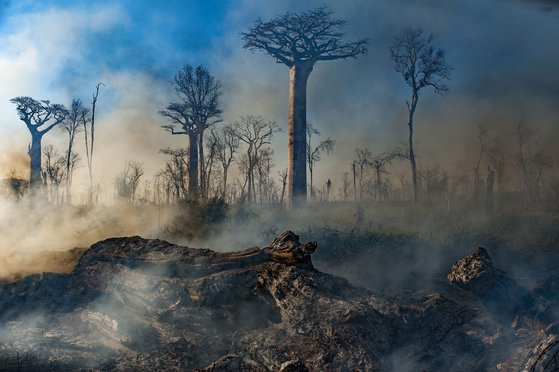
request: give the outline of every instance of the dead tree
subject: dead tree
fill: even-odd
[[[204,197],[208,198],[210,190],[211,182],[211,177],[213,169],[213,166],[217,157],[218,153],[219,140],[214,130],[212,130],[209,136],[206,141],[206,147],[208,148],[209,152],[204,162],[204,173],[202,173],[204,188]]]
[[[363,196],[363,188],[364,190],[363,180],[366,170],[371,167],[372,163],[373,156],[369,149],[356,149],[355,154],[355,158],[352,164],[354,182],[354,186],[355,200],[361,200]],[[357,190],[357,179],[358,181],[359,190]]]
[[[88,111],[82,111],[82,122],[84,131],[86,156],[88,168],[89,180],[88,201],[89,205],[93,203],[93,192],[94,188],[93,181],[93,155],[94,151],[95,131],[95,121],[96,107],[99,93],[99,89],[101,85],[105,85],[100,81],[96,86],[95,92],[93,95],[91,115],[92,116],[88,117]],[[90,132],[88,133],[87,125],[88,121],[90,124]]]
[[[287,182],[287,173],[288,175],[287,169],[281,170],[283,171],[278,172],[278,176],[281,184],[281,197],[280,202],[282,206],[285,206],[285,193]]]
[[[115,180],[116,193],[119,199],[130,203],[134,203],[136,194],[139,184],[140,180],[144,173],[143,165],[137,161],[129,161],[124,170],[119,174]]]
[[[333,152],[335,142],[330,136],[326,140],[320,141],[318,145],[314,147],[312,145],[312,136],[315,134],[320,136],[320,132],[317,130],[309,123],[307,126],[307,161],[309,169],[310,183],[310,200],[313,201],[314,200],[313,177],[314,166],[316,162],[320,161],[323,153],[329,154]]]
[[[221,111],[218,100],[221,94],[221,85],[202,65],[195,68],[187,64],[174,78],[171,83],[180,102],[176,103],[171,102],[160,114],[170,120],[173,124],[161,126],[173,135],[188,135],[189,139],[189,193],[191,197],[199,195],[199,185],[203,195],[204,189],[203,180],[204,170],[199,168],[199,160],[202,168],[204,163],[203,140],[204,130],[221,121],[219,117]],[[179,125],[181,129],[176,131],[175,125]]]
[[[66,176],[65,172],[66,166],[66,159],[58,154],[52,145],[48,145],[43,148],[44,163],[43,167],[50,193],[50,200],[52,204],[60,204],[60,186]]]
[[[245,48],[252,50],[262,50],[275,58],[278,63],[284,64],[290,69],[288,143],[288,164],[287,203],[288,207],[298,207],[306,205],[307,193],[306,166],[307,155],[306,136],[306,100],[307,80],[315,64],[319,61],[326,61],[339,59],[354,58],[366,52],[367,39],[352,42],[344,41],[344,34],[342,30],[347,21],[331,17],[333,13],[323,6],[315,10],[296,14],[289,12],[265,22],[260,19],[246,32],[242,33]]]
[[[68,114],[68,110],[61,104],[52,104],[47,100],[39,101],[26,96],[12,98],[10,102],[14,103],[20,119],[25,123],[31,135],[32,139],[28,153],[30,157],[30,178],[29,180],[31,188],[40,188],[43,183],[42,177],[41,146],[42,139],[44,135],[63,122]]]
[[[274,133],[280,132],[280,129],[275,121],[268,121],[261,117],[249,115],[241,117],[240,121],[235,124],[235,129],[232,133],[242,142],[246,145],[246,176],[248,189],[247,200],[250,202],[256,200],[255,177],[255,169],[261,151],[264,146],[270,144]]]
[[[165,180],[167,185],[172,189],[176,200],[179,200],[187,197],[187,191],[186,180],[188,172],[188,165],[186,161],[187,153],[185,149],[175,149],[168,148],[160,150],[161,153],[169,156],[170,158],[167,162],[165,168],[158,174]],[[169,201],[167,197],[167,203]]]
[[[273,154],[273,150],[268,147],[258,150],[258,154],[255,160],[254,164],[258,178],[258,191],[259,201],[261,205],[265,202],[271,202],[273,198],[273,194],[274,184],[270,177],[270,171],[273,166],[272,159]]]
[[[225,201],[227,188],[228,174],[230,166],[235,159],[235,155],[239,148],[240,144],[240,139],[234,134],[235,128],[231,125],[226,125],[228,126],[215,131],[215,135],[217,139],[217,158],[221,164],[223,173],[222,177],[222,191],[221,196]]]
[[[390,153],[382,153],[373,157],[370,165],[374,171],[375,177],[375,194],[377,201],[380,201],[384,193],[382,179],[383,175],[387,174],[386,168],[394,159],[399,157],[398,152],[392,152]]]
[[[61,124],[61,128],[67,132],[68,136],[68,141],[66,155],[66,201],[69,205],[71,202],[71,190],[73,170],[78,158],[73,151],[73,147],[75,136],[82,128],[86,126],[85,121],[89,113],[89,109],[83,106],[82,100],[77,99],[73,99],[66,119]]]
[[[419,200],[418,174],[413,142],[414,120],[414,115],[416,111],[420,93],[425,88],[432,87],[437,94],[445,94],[450,90],[443,82],[449,79],[449,74],[453,67],[447,63],[444,50],[440,49],[435,49],[432,45],[433,36],[424,37],[421,29],[407,30],[400,36],[395,39],[390,49],[391,57],[394,63],[394,69],[401,74],[407,84],[411,89],[411,100],[406,102],[408,113],[408,122],[409,136],[408,140],[409,150],[409,159],[411,168],[413,188],[413,198],[416,204]]]

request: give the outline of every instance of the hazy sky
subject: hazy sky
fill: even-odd
[[[370,38],[369,54],[356,60],[317,63],[309,81],[308,118],[326,136],[336,137],[335,153],[324,159],[317,170],[318,183],[340,169],[347,169],[356,147],[368,147],[376,153],[391,149],[406,140],[405,101],[408,91],[400,76],[392,70],[388,47],[395,36],[408,27],[421,27],[435,36],[435,44],[447,51],[448,60],[454,67],[449,96],[442,97],[429,93],[422,95],[417,116],[417,152],[425,164],[439,163],[447,167],[469,166],[477,123],[485,123],[491,130],[491,136],[512,133],[519,119],[524,118],[537,129],[539,145],[546,146],[557,161],[556,145],[559,141],[559,11],[554,5],[558,1],[468,0],[375,0],[311,1],[233,0],[148,1],[132,0],[108,1],[61,1],[0,0],[0,175],[4,176],[11,167],[24,172],[29,135],[9,99],[20,94],[67,104],[76,96],[89,103],[96,82],[104,82],[98,103],[96,176],[109,183],[129,159],[143,161],[150,175],[163,165],[164,159],[157,151],[165,146],[185,146],[186,138],[167,134],[159,126],[166,122],[157,112],[173,97],[168,81],[185,64],[203,64],[222,81],[224,88],[222,102],[225,121],[231,121],[243,114],[261,114],[287,128],[288,69],[268,56],[243,50],[239,32],[248,28],[258,16],[265,19],[289,10],[300,11],[326,4],[340,17],[348,20],[347,38]],[[286,132],[278,134],[274,142],[277,169],[285,167]],[[43,140],[63,149],[65,137],[61,131],[52,131]],[[86,173],[83,165],[77,174]]]

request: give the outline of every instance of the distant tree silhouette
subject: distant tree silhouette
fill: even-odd
[[[432,45],[433,36],[424,37],[422,29],[411,29],[403,32],[401,36],[397,37],[390,48],[391,57],[394,63],[394,69],[401,74],[407,84],[411,89],[411,100],[406,102],[408,111],[409,147],[409,159],[411,167],[413,187],[413,196],[414,202],[418,202],[419,198],[419,191],[416,158],[413,143],[414,118],[420,94],[423,89],[430,87],[438,94],[445,94],[450,90],[443,82],[449,79],[449,74],[453,67],[447,63],[444,50],[440,49],[435,49]]]
[[[93,160],[95,136],[95,120],[99,90],[101,85],[105,85],[100,81],[96,86],[95,94],[93,93],[91,114],[89,117],[89,110],[87,109],[82,111],[82,122],[84,131],[86,156],[88,168],[89,180],[88,201],[89,205],[93,203],[94,186],[93,175]],[[88,133],[88,122],[90,129]]]
[[[39,101],[27,96],[11,98],[10,102],[15,104],[19,117],[26,125],[31,135],[32,139],[28,153],[30,157],[30,178],[29,180],[31,188],[40,188],[43,184],[42,176],[41,159],[42,152],[41,147],[42,139],[44,135],[63,122],[68,114],[68,110],[61,104],[52,104],[47,100],[43,100]]]
[[[306,90],[308,78],[315,64],[319,61],[326,61],[339,59],[354,58],[366,52],[367,39],[350,42],[343,40],[344,36],[342,29],[347,21],[331,17],[333,13],[324,7],[314,10],[296,14],[289,12],[265,22],[260,19],[246,32],[242,33],[245,48],[252,50],[262,50],[275,58],[278,63],[285,64],[290,70],[288,139],[288,161],[287,206],[305,206],[307,197],[306,160],[307,162],[306,129]]]
[[[188,158],[189,166],[189,192],[190,196],[199,195],[199,186],[206,187],[202,183],[205,178],[203,169],[199,169],[200,161],[203,168],[204,159],[203,146],[203,136],[205,129],[221,121],[219,116],[222,112],[219,106],[218,100],[221,94],[221,84],[202,65],[195,68],[187,64],[173,79],[172,85],[180,102],[171,102],[160,114],[170,120],[173,124],[161,126],[174,135],[189,135],[189,154]],[[175,131],[177,124],[181,127]]]
[[[233,135],[246,145],[246,176],[248,191],[248,201],[256,201],[255,175],[255,171],[262,154],[263,146],[270,144],[273,134],[281,130],[274,121],[268,121],[261,117],[249,115],[241,117],[240,121],[234,124]]]
[[[309,169],[310,183],[310,197],[311,201],[314,200],[315,194],[313,187],[313,179],[314,167],[315,163],[321,160],[323,153],[329,154],[334,151],[334,147],[335,141],[330,137],[324,140],[320,141],[317,145],[313,147],[312,142],[312,136],[316,134],[316,135],[320,135],[320,132],[316,129],[309,123],[307,126],[307,161]]]
[[[68,136],[68,142],[65,161],[66,169],[66,202],[71,204],[71,189],[73,170],[78,159],[77,155],[73,150],[75,135],[85,127],[85,122],[89,113],[89,109],[84,106],[82,101],[78,99],[73,99],[67,116],[61,124],[61,128],[67,132]]]

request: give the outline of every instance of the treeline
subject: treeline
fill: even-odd
[[[557,210],[559,203],[559,179],[553,172],[553,158],[538,146],[538,134],[526,121],[522,120],[510,132],[493,135],[484,125],[478,125],[476,137],[479,148],[472,150],[470,163],[462,162],[452,169],[445,169],[436,164],[428,164],[418,161],[418,196],[421,204],[436,207],[449,209],[462,206],[472,206],[485,209],[489,215],[496,210],[525,210],[546,209]],[[367,149],[357,149],[349,170],[343,174],[338,194],[338,200],[410,201],[414,199],[414,187],[406,172],[397,172],[399,162],[409,160],[407,151],[398,150],[376,154]],[[328,200],[328,192],[322,192],[321,199]]]
[[[242,35],[245,49],[262,51],[290,69],[288,137],[288,158],[284,169],[277,173],[270,144],[281,129],[275,121],[248,113],[232,122],[224,123],[220,100],[223,94],[222,83],[203,66],[186,65],[172,78],[170,90],[174,98],[158,112],[167,123],[161,127],[172,135],[185,136],[188,140],[185,148],[162,147],[160,151],[168,159],[155,175],[148,177],[141,163],[131,158],[114,178],[112,198],[118,203],[174,204],[186,200],[218,199],[228,203],[255,203],[299,208],[308,202],[353,201],[369,201],[384,202],[403,201],[449,209],[461,205],[470,205],[492,214],[496,209],[513,208],[533,209],[559,205],[559,180],[551,178],[552,158],[535,145],[536,133],[526,122],[521,122],[510,133],[493,136],[485,126],[477,126],[478,149],[472,151],[473,163],[446,170],[434,164],[425,164],[415,150],[416,109],[428,90],[441,95],[449,94],[448,81],[453,68],[447,61],[445,51],[434,46],[433,37],[418,29],[406,30],[394,39],[388,51],[396,71],[410,90],[406,101],[408,134],[405,148],[387,152],[377,152],[367,149],[356,149],[354,158],[346,172],[323,175],[324,183],[316,185],[316,166],[323,156],[333,153],[335,142],[331,137],[321,138],[318,130],[306,120],[306,84],[316,62],[355,58],[366,53],[368,40],[345,41],[343,30],[347,22],[334,18],[327,8],[322,8],[298,14],[289,12],[266,21],[259,20]],[[28,189],[55,204],[72,203],[72,185],[74,170],[84,157],[75,151],[74,142],[83,134],[89,178],[86,203],[98,204],[101,187],[95,181],[92,169],[95,139],[95,113],[101,84],[97,84],[90,106],[75,98],[69,107],[27,97],[17,97],[11,100],[30,133],[32,141],[29,147],[30,175],[28,181],[11,173],[6,183],[11,194],[19,199]],[[59,152],[52,146],[42,147],[42,137],[56,127],[62,128],[67,135],[67,147]],[[403,172],[400,163],[410,170]]]

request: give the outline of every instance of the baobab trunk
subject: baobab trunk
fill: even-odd
[[[195,197],[198,193],[198,139],[196,134],[189,134],[189,168],[188,172],[189,184],[189,197]]]
[[[30,187],[33,189],[37,189],[43,186],[42,180],[41,161],[42,150],[41,147],[42,134],[37,132],[38,133],[32,133],[32,141],[28,153],[30,157]]]
[[[308,77],[312,71],[313,65],[310,61],[296,64],[290,68],[289,107],[288,136],[288,169],[287,192],[287,207],[305,207],[307,199],[306,162],[306,90]]]

